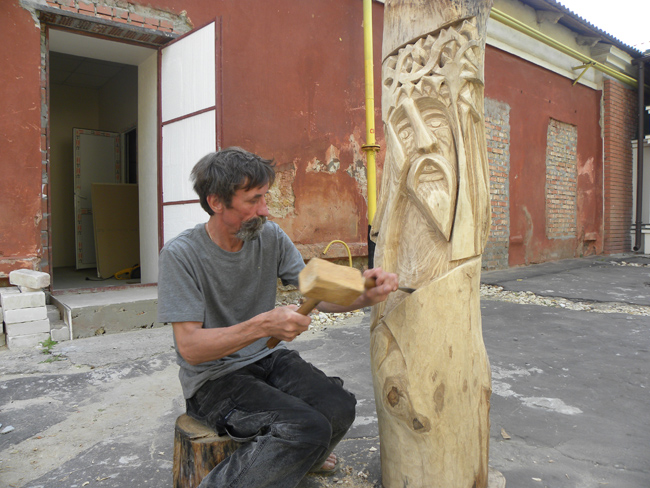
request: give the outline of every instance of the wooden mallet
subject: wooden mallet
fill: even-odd
[[[352,267],[337,265],[319,258],[312,258],[299,275],[299,290],[307,299],[296,312],[307,316],[322,300],[344,306],[349,306],[367,289],[375,287],[376,283],[374,279],[365,279],[359,270]],[[272,348],[276,347],[280,340],[273,337],[267,341],[267,347]],[[410,288],[399,287],[400,290],[409,293],[415,291]]]

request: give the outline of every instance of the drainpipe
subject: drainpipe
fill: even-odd
[[[639,71],[638,76],[638,126],[637,149],[637,178],[636,201],[635,241],[633,251],[637,252],[641,249],[642,229],[643,193],[643,165],[644,143],[644,112],[645,108],[644,95],[645,57],[638,60]]]
[[[366,144],[361,147],[366,152],[367,170],[367,191],[368,223],[368,234],[367,238],[368,246],[368,268],[374,267],[374,253],[375,247],[374,243],[370,238],[370,232],[373,220],[376,210],[376,172],[375,155],[379,147],[376,143],[375,134],[373,55],[372,10],[372,0],[363,0],[364,57],[365,71],[365,104],[366,126]]]

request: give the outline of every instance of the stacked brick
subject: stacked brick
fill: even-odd
[[[0,288],[0,316],[3,320],[6,344],[11,349],[17,349],[37,346],[51,337],[51,313],[46,305],[46,298],[43,289],[49,285],[50,278],[48,274],[30,270],[15,270],[10,273],[9,278],[11,284],[16,286]]]
[[[546,177],[545,191],[546,197],[546,234],[549,239],[576,238],[577,217],[577,126],[550,119],[547,132]]]
[[[490,179],[491,219],[491,225],[489,237],[483,256],[482,265],[484,269],[502,269],[508,267],[509,251],[510,221],[509,210],[510,124],[509,119],[510,107],[506,104],[486,97],[485,102],[485,126]]]
[[[627,252],[631,250],[630,226],[632,219],[632,211],[634,207],[632,181],[633,170],[632,165],[633,158],[631,140],[637,139],[637,91],[614,80],[606,79],[603,85],[603,115],[604,163],[604,254]]]
[[[166,33],[174,33],[178,34],[188,30],[183,22],[179,22],[176,26],[174,21],[180,18],[168,12],[138,5],[133,3],[124,3],[120,6],[116,5],[110,5],[109,2],[101,1],[96,2],[79,0],[47,0],[47,6],[59,9],[67,13],[80,14],[111,22],[160,31]],[[134,40],[156,42],[151,38],[134,38]],[[95,29],[102,29],[98,25]]]

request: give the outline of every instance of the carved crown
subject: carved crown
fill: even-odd
[[[397,54],[390,56],[385,60],[383,68],[383,104],[385,108],[396,105],[402,96],[412,98],[415,92],[422,96],[431,96],[443,101],[449,107],[457,96],[465,103],[475,117],[480,117],[479,108],[475,102],[473,91],[462,89],[468,82],[483,85],[483,55],[475,19],[468,19],[441,30],[436,36],[428,35],[400,49]],[[452,87],[452,83],[459,86]]]

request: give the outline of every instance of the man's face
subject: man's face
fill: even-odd
[[[407,188],[413,202],[432,226],[437,228],[449,241],[453,223],[457,188],[457,161],[455,145],[449,117],[445,105],[427,95],[410,97],[402,96],[388,118],[389,132],[388,137],[392,138],[391,158],[396,167],[396,175],[406,175]]]
[[[233,231],[238,238],[244,241],[253,240],[259,236],[266,221],[269,213],[265,198],[270,186],[267,184],[263,186],[246,190],[240,189],[236,191],[231,203],[230,207],[224,207],[223,214],[224,223]]]

